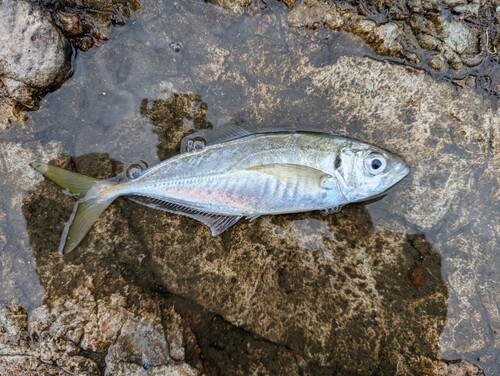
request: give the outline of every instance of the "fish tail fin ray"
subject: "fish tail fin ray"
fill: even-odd
[[[113,199],[110,199],[106,201],[100,201],[98,197],[83,201],[79,200],[74,207],[73,212],[64,229],[61,239],[59,250],[63,255],[73,250],[87,234],[104,210],[110,205]]]
[[[41,163],[31,163],[30,166],[68,192],[80,199],[84,197],[87,193],[99,180],[74,172],[69,171],[52,165]]]
[[[59,247],[59,251],[63,253],[68,253],[76,247],[89,231],[100,215],[112,202],[117,197],[112,195],[101,195],[88,192],[98,184],[100,180],[77,173],[68,171],[58,167],[42,163],[31,163],[30,165],[36,170],[68,192],[79,198],[74,207],[73,212],[64,229]]]

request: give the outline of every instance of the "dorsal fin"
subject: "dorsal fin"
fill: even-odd
[[[199,150],[208,145],[212,145],[225,142],[247,136],[254,133],[239,125],[228,125],[218,128],[206,129],[195,132],[188,135],[181,141],[180,153],[191,152],[197,150]]]
[[[209,213],[186,205],[165,200],[152,197],[142,196],[130,196],[129,198],[133,201],[146,206],[156,209],[166,211],[173,214],[180,214],[192,218],[201,222],[210,228],[212,236],[217,236],[232,226],[242,218],[241,216],[222,215],[213,213]]]

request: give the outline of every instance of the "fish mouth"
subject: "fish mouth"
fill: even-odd
[[[399,170],[399,180],[403,179],[405,177],[410,173],[410,169],[406,164],[402,163],[399,167],[401,167],[397,170]]]
[[[404,178],[410,173],[410,169],[405,163],[401,162],[392,172],[393,176],[388,187],[389,188],[393,186],[399,182]]]

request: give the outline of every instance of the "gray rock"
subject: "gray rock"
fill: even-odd
[[[430,67],[438,71],[444,71],[447,66],[447,64],[445,58],[440,54],[434,54],[429,58],[428,63]]]
[[[312,28],[316,28],[320,25],[323,25],[334,30],[337,30],[343,26],[344,22],[339,10],[335,4],[331,2],[323,2],[315,0],[304,0],[292,9],[288,17],[290,24],[297,28],[305,27]]]
[[[119,25],[123,25],[131,16],[134,10],[139,9],[140,5],[137,0],[61,0],[50,8],[54,22],[68,35],[74,47],[84,51],[88,50],[95,44],[99,44],[108,39],[109,29],[112,24]]]
[[[0,174],[4,178],[0,180],[0,190],[4,196],[0,203],[0,274],[4,282],[0,291],[0,305],[18,305],[30,309],[41,304],[44,292],[38,276],[35,271],[29,239],[24,232],[25,222],[22,210],[23,197],[41,181],[29,166],[30,161],[52,159],[62,152],[61,144],[56,142],[41,143],[37,142],[24,142],[8,141],[4,139],[4,134],[8,132],[5,128],[0,138]]]
[[[451,368],[436,356],[438,349],[445,349],[451,358],[456,357],[448,349],[460,349],[460,354],[482,353],[486,356],[491,346],[487,326],[490,321],[463,320],[464,313],[473,318],[485,313],[476,307],[485,306],[494,321],[494,289],[485,287],[479,300],[470,286],[489,282],[469,273],[459,279],[466,269],[454,270],[458,265],[466,265],[479,258],[468,252],[474,244],[486,245],[475,228],[463,225],[477,214],[470,212],[469,190],[477,181],[480,187],[495,186],[492,173],[479,178],[492,162],[490,144],[498,130],[498,121],[486,102],[468,88],[455,95],[453,87],[435,82],[426,74],[362,58],[340,58],[336,64],[309,68],[301,72],[309,81],[310,95],[327,98],[336,119],[336,133],[347,134],[350,126],[359,122],[358,137],[397,152],[411,165],[412,175],[371,210],[371,219],[362,207],[347,207],[338,214],[326,218],[315,214],[262,218],[252,223],[243,222],[221,237],[212,239],[206,228],[188,219],[161,213],[123,202],[114,204],[78,250],[85,256],[87,268],[97,256],[119,248],[119,258],[136,282],[144,286],[160,285],[169,291],[189,298],[232,323],[304,356],[306,367],[342,368],[346,373],[362,373],[424,370],[433,374],[446,374]],[[193,119],[194,127],[207,127],[206,109],[193,94],[177,94],[165,100],[146,101],[141,107],[142,115],[152,120],[159,138],[158,152],[162,158],[174,152],[185,131],[184,120]],[[34,199],[30,204],[28,224],[35,235],[47,221],[61,228],[71,209],[71,200],[64,202],[65,214],[52,211],[42,219],[40,213],[47,213],[46,205]],[[50,275],[55,263],[45,259],[44,251],[59,241],[56,233],[44,238],[32,237],[42,275]],[[113,175],[108,161],[89,156],[75,164],[81,173]],[[481,263],[475,262],[471,270],[494,268],[494,252],[486,247]],[[402,220],[384,224],[379,212],[390,212]],[[492,198],[481,196],[471,204],[480,211]],[[56,201],[57,190],[53,187],[36,194]],[[203,69],[214,74],[200,78],[204,82],[217,79],[217,69]],[[496,226],[492,221],[481,236],[492,236]],[[442,264],[447,266],[450,279],[440,280]],[[271,116],[272,110],[259,108],[259,116]],[[459,334],[465,331],[475,334],[467,342]],[[426,233],[430,243],[421,235],[407,235],[408,232]],[[464,363],[464,367],[480,372],[476,366]],[[390,333],[390,341],[381,340],[385,332]],[[464,311],[457,299],[462,299],[468,310]],[[402,356],[411,349],[415,357]],[[257,91],[253,92],[256,98],[266,95]],[[455,302],[453,307],[446,307],[445,301]],[[116,359],[125,355],[117,349]],[[458,255],[448,260],[451,251]],[[454,216],[464,220],[455,223]]]
[[[444,21],[441,24],[442,31],[441,36],[446,44],[459,55],[466,53],[471,54],[478,51],[478,33],[477,29],[470,28],[463,23],[455,21],[450,22]]]
[[[38,7],[26,1],[2,0],[0,4],[0,43],[2,47],[0,51],[0,95],[18,102],[27,107],[35,107],[38,101],[38,97],[44,94],[52,87],[60,85],[70,74],[70,59],[71,51],[69,43],[59,30],[51,23],[50,18]]]
[[[468,3],[470,4],[462,5],[458,5],[453,8],[454,12],[459,13],[461,13],[467,16],[476,17],[478,17],[480,8],[480,1],[478,0],[474,0],[470,2]]]

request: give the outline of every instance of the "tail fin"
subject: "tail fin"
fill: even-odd
[[[30,165],[36,170],[55,183],[75,196],[79,199],[76,203],[73,212],[64,229],[60,244],[59,251],[63,253],[67,253],[74,249],[86,235],[96,221],[99,216],[111,203],[115,197],[110,197],[107,199],[98,196],[92,197],[86,197],[89,190],[95,186],[100,180],[91,178],[84,175],[68,171],[51,165],[40,163],[31,163]]]

